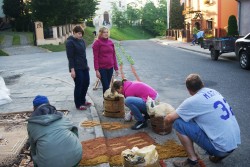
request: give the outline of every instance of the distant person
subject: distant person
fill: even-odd
[[[240,129],[235,116],[231,108],[223,96],[218,92],[216,90],[205,87],[199,75],[195,74],[190,74],[186,79],[186,85],[188,92],[192,96],[188,98],[177,108],[176,112],[169,114],[165,117],[165,121],[169,123],[173,122],[173,126],[179,139],[180,140],[188,155],[188,159],[184,161],[177,161],[173,162],[175,167],[181,167],[186,166],[199,167],[198,158],[199,158],[195,152],[193,143],[195,143],[202,148],[209,154],[209,158],[212,162],[216,163],[220,161],[232,153],[238,146],[241,142],[240,133]]]
[[[93,35],[96,37],[97,34],[96,31],[93,31]]]
[[[131,111],[137,122],[131,128],[132,130],[136,130],[147,127],[147,121],[149,118],[149,116],[147,112],[146,102],[148,97],[152,98],[153,100],[157,99],[158,95],[157,91],[150,86],[142,82],[134,81],[129,81],[125,79],[121,81],[114,81],[114,82],[111,89],[113,93],[115,90],[119,93],[124,95],[125,99],[125,104]]]
[[[204,31],[199,31],[196,35],[197,37],[198,45],[202,43],[204,36]]]
[[[90,82],[89,68],[86,56],[86,44],[82,37],[83,37],[84,33],[83,29],[79,26],[75,26],[73,30],[73,35],[69,37],[68,38],[66,42],[66,51],[68,60],[69,70],[71,76],[74,81],[75,85],[74,94],[74,100],[76,109],[81,110],[86,110],[88,106],[92,104],[86,101],[86,96]]]
[[[82,146],[78,138],[78,130],[67,117],[63,116],[63,113],[57,111],[55,107],[49,104],[48,97],[39,95],[34,98],[33,102],[34,110],[28,120],[27,130],[28,132],[31,149],[31,156],[35,167],[72,167],[78,164],[82,157]]]
[[[198,29],[196,23],[195,26],[193,28],[193,35],[192,46],[194,46],[197,40],[197,34],[199,30]]]
[[[117,62],[115,49],[114,44],[109,38],[109,32],[107,28],[105,27],[103,27],[99,29],[98,39],[94,41],[92,48],[93,49],[94,61],[94,68],[96,72],[96,77],[100,79],[102,84],[103,90],[103,95],[107,89],[109,89],[110,84],[113,74],[114,69],[117,77],[118,75],[118,67]]]

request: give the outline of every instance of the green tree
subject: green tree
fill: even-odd
[[[21,0],[3,0],[3,4],[2,8],[4,13],[7,17],[14,18],[19,18],[17,17],[21,16],[22,10],[21,12],[22,6],[22,5],[20,1]]]
[[[149,32],[155,35],[156,35],[155,31],[154,30],[154,26],[156,22],[157,18],[157,12],[156,14],[157,9],[154,4],[153,2],[149,2],[147,3],[146,3],[142,10],[142,25],[143,29],[144,29]]]
[[[25,2],[22,0],[4,0],[3,2],[3,6],[2,6],[4,14],[8,17],[11,18],[11,22],[12,28],[13,30],[22,31],[26,31],[31,29],[30,26],[31,20],[27,3],[23,3]]]
[[[157,35],[164,35],[166,30],[167,20],[167,4],[166,0],[160,0],[159,5],[159,7],[157,7],[157,19],[154,25],[154,30]]]
[[[32,0],[31,3],[31,9],[34,20],[38,20],[43,22],[45,27],[70,23],[74,23],[85,20],[86,19],[93,16],[95,12],[98,1],[96,0],[50,0],[43,1],[39,0]]]
[[[128,24],[132,26],[133,25],[140,20],[141,16],[140,11],[139,9],[136,9],[131,6],[128,6],[126,12],[126,13]]]
[[[233,15],[231,15],[228,20],[228,31],[227,36],[238,36],[239,35],[238,30],[237,20],[235,16]]]
[[[165,34],[166,29],[167,17],[167,4],[166,0],[159,0],[159,5],[156,7],[153,2],[150,1],[146,3],[144,7],[139,10],[140,9],[135,9],[131,6],[128,6],[126,11],[120,11],[114,2],[112,10],[113,11],[112,16],[112,22],[120,28],[121,28],[128,25],[132,26],[136,26],[135,22],[136,23],[139,22],[141,27],[146,31],[154,35],[161,35]]]
[[[112,3],[112,23],[118,27],[118,28],[122,28],[126,26],[127,24],[126,15],[124,11],[120,11],[115,3]]]
[[[169,22],[171,30],[172,29],[183,29],[184,27],[184,15],[183,17],[182,12],[184,9],[184,4],[181,5],[180,2],[180,0],[171,0],[171,3],[170,8],[171,6],[170,13],[170,17]]]

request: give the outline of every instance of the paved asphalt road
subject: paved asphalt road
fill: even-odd
[[[249,92],[250,90],[248,86],[250,82],[250,71],[240,70],[238,63],[233,56],[223,56],[217,61],[211,61],[209,56],[175,48],[150,41],[125,41],[120,44],[124,47],[128,54],[131,55],[135,62],[135,68],[141,80],[155,88],[159,92],[161,101],[170,103],[176,108],[186,98],[189,96],[184,83],[186,76],[191,73],[199,73],[202,77],[206,86],[213,88],[222,93],[230,104],[237,118],[241,128],[242,145],[229,157],[221,163],[216,165],[209,162],[206,156],[206,165],[210,167],[216,166],[231,167],[239,166],[244,167],[250,165],[249,154],[250,150],[249,139],[250,135],[248,128],[250,124],[248,120],[250,117],[248,104],[250,104]],[[59,78],[71,84],[72,82],[67,69],[67,61],[65,52],[60,52],[56,53],[41,53],[25,55],[17,55],[9,57],[2,57],[3,63],[0,62],[0,72],[4,75],[21,75],[30,76]],[[91,85],[89,89],[89,95],[95,103],[96,108],[100,115],[101,121],[107,121],[108,119],[102,116],[102,102],[101,89],[94,91],[92,90],[95,80],[95,72],[91,69]],[[147,132],[158,142],[163,142],[168,139],[177,139],[174,133],[164,136],[155,135],[149,128],[141,130]],[[135,131],[127,129],[112,133],[103,131],[106,137],[112,137],[135,133]],[[136,80],[131,72],[129,64],[123,56],[125,76],[130,80]],[[93,70],[93,59],[91,46],[87,50],[89,65]],[[170,162],[173,160],[167,160],[167,166],[171,167]],[[204,154],[201,149],[198,154]]]

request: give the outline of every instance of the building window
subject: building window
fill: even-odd
[[[207,29],[213,29],[212,23],[214,23],[212,21],[208,20],[207,21]]]

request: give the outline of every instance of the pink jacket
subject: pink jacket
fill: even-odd
[[[157,91],[153,89],[153,88],[146,84],[142,82],[134,81],[125,81],[123,85],[123,94],[125,97],[132,96],[141,98],[146,102],[148,96],[152,98],[153,100],[155,99],[157,95]]]
[[[100,38],[94,42],[92,47],[93,51],[94,59],[94,66],[95,70],[104,69],[109,69],[113,67],[116,70],[118,70],[118,68],[115,51],[114,45],[112,41],[108,39]]]

